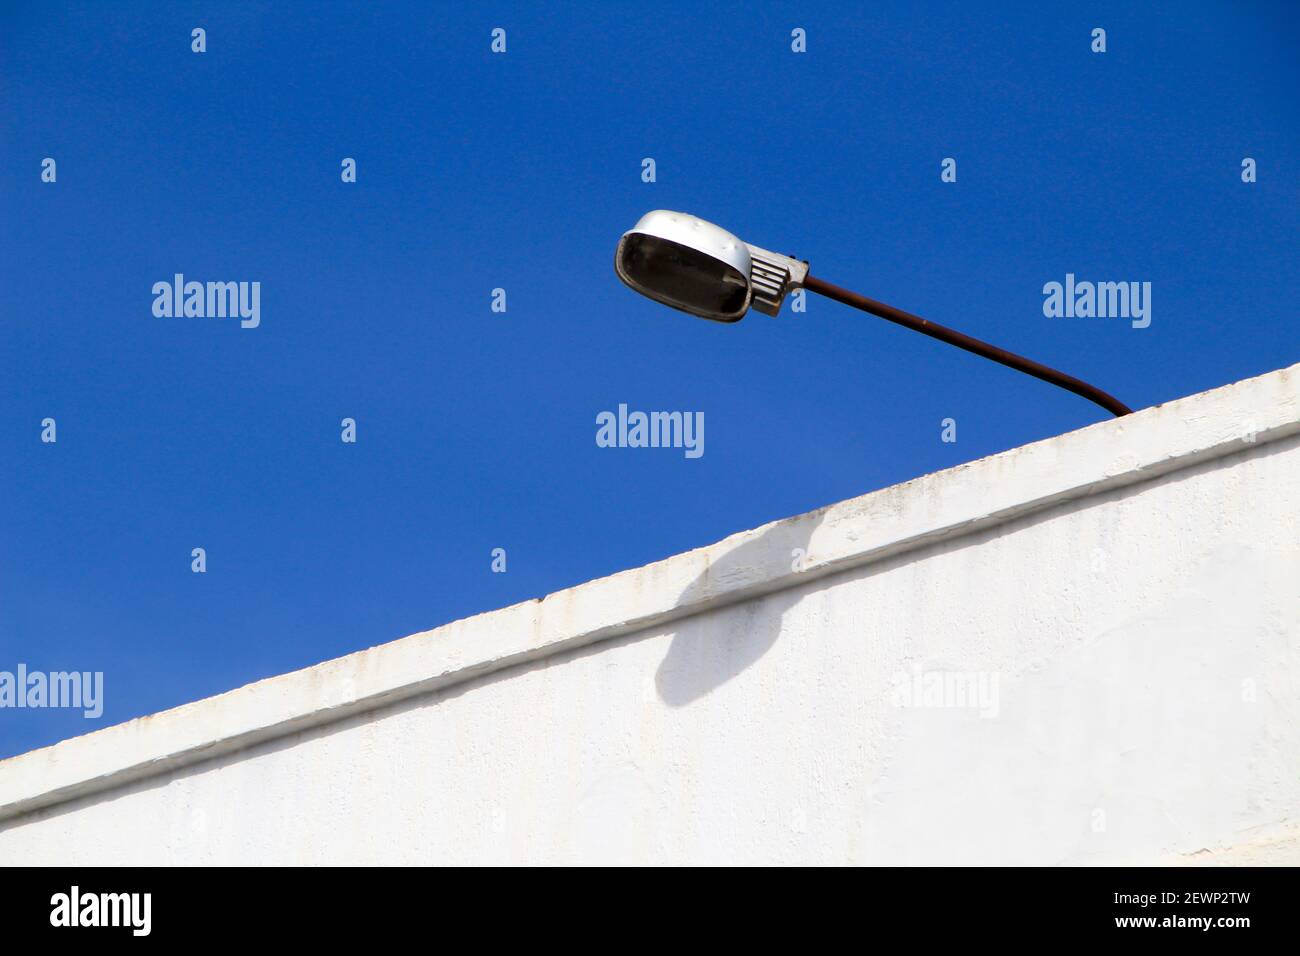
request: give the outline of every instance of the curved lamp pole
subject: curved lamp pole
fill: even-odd
[[[657,210],[647,213],[619,242],[615,259],[616,273],[627,286],[665,305],[714,321],[738,322],[751,307],[770,315],[778,314],[786,293],[800,287],[961,348],[1065,389],[1091,401],[1117,416],[1130,414],[1132,410],[1113,396],[1083,381],[1029,359],[809,275],[808,263],[747,244],[722,228],[685,213]]]

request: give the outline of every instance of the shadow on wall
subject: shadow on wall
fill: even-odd
[[[824,518],[824,508],[790,522],[771,525],[754,533],[728,552],[713,561],[678,595],[677,606],[706,603],[716,594],[730,592],[728,602],[710,607],[704,614],[683,619],[656,674],[656,688],[662,701],[672,707],[686,706],[740,674],[759,659],[773,646],[782,630],[784,615],[802,599],[804,592],[797,581],[783,580],[789,572],[798,570],[808,553],[810,540]],[[693,626],[718,608],[744,600],[744,604],[725,628]],[[758,600],[752,599],[762,585],[774,579],[782,580],[784,587]]]

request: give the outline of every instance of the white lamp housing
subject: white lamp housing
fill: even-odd
[[[657,209],[644,215],[633,229],[623,235],[616,251],[615,268],[620,279],[632,289],[668,306],[714,321],[733,322],[740,320],[751,307],[770,315],[776,316],[787,292],[802,285],[808,274],[808,263],[750,245],[718,226],[685,213]]]

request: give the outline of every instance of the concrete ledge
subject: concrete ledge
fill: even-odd
[[[525,662],[648,628],[993,526],[1078,498],[1129,485],[1300,433],[1300,365],[1295,366],[1092,426],[732,536],[716,544],[497,611],[487,613],[170,710],[121,724],[0,762],[0,820],[189,765]],[[793,550],[807,551],[796,571]]]
[[[1291,826],[1263,836],[1225,847],[1207,847],[1191,853],[1182,854],[1168,861],[1168,865],[1187,867],[1295,866],[1300,865],[1300,827]]]

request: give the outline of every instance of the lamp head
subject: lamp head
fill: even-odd
[[[752,306],[775,316],[786,292],[802,283],[807,274],[807,264],[754,247],[718,226],[684,213],[658,209],[643,216],[633,229],[623,235],[616,250],[615,269],[620,279],[633,290],[672,308],[715,321],[734,322],[742,318]]]

